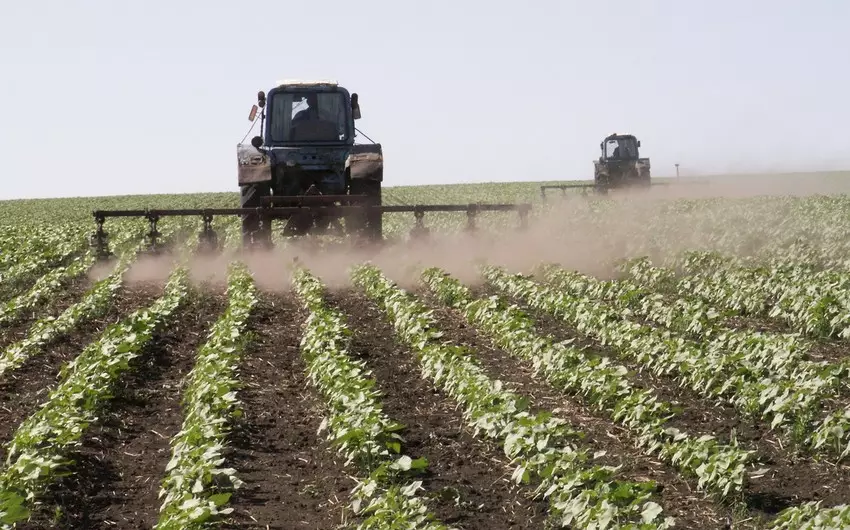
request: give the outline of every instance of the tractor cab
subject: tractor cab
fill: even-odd
[[[288,80],[280,82],[267,92],[260,91],[249,115],[251,123],[260,122],[260,134],[252,138],[250,145],[237,144],[238,182],[241,192],[240,208],[283,207],[299,208],[307,201],[317,208],[300,210],[285,218],[284,235],[303,235],[315,229],[326,230],[333,219],[324,215],[330,206],[349,206],[356,204],[380,205],[383,174],[383,160],[381,143],[355,145],[355,121],[361,117],[358,95],[332,81],[321,80],[309,81]],[[361,232],[364,226],[374,235],[381,233],[380,212],[370,211],[365,217],[359,214],[348,218],[346,226]],[[269,240],[270,224],[260,225],[260,215],[246,215],[243,221],[243,236]]]
[[[633,134],[615,134],[608,135],[600,144],[601,154],[598,160],[594,160],[594,184],[598,191],[605,193],[610,189],[622,188],[634,186],[651,186],[650,163],[649,158],[641,158],[639,152],[641,143]]]
[[[639,154],[640,142],[634,135],[622,135],[612,134],[604,139],[600,145],[601,151],[600,161],[614,160],[635,161],[640,158]]]
[[[268,95],[259,94],[258,102],[261,107],[266,107],[264,114],[266,124],[263,143],[268,146],[283,146],[353,145],[355,135],[354,120],[360,118],[360,111],[357,94],[351,94],[343,87],[332,81],[315,81],[309,82],[283,81],[269,91]]]

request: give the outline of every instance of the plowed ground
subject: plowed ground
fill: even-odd
[[[245,484],[230,500],[234,511],[222,527],[268,529],[330,529],[351,521],[347,495],[356,482],[318,431],[324,414],[322,397],[308,384],[298,345],[305,314],[294,294],[264,292],[249,322],[251,341],[240,366],[242,415],[235,423],[227,458]],[[210,326],[227,305],[223,290],[211,289],[192,297],[153,341],[121,384],[99,423],[91,425],[74,455],[73,473],[52,487],[32,522],[20,528],[46,528],[55,523],[62,528],[149,528],[157,521],[159,487],[170,457],[169,439],[180,429],[182,383]],[[443,522],[465,529],[527,529],[543,527],[547,503],[528,497],[529,488],[514,485],[510,479],[512,469],[500,448],[473,436],[455,403],[421,376],[413,353],[396,341],[383,313],[357,290],[345,289],[330,293],[328,303],[345,314],[353,333],[352,354],[365,361],[376,379],[387,414],[404,424],[405,452],[414,457],[426,456],[430,465],[422,485],[430,508]],[[450,311],[441,308],[435,313],[448,339],[471,347],[491,375],[529,397],[536,408],[553,411],[587,434],[585,442],[593,451],[606,452],[606,463],[623,466],[625,476],[633,480],[656,480],[662,487],[661,499],[666,512],[677,517],[684,528],[724,528],[734,513],[696,492],[696,484],[669,467],[639,453],[623,428],[583,407],[579,398],[553,391],[525,365],[492,346],[487,338]],[[827,464],[794,457],[788,448],[776,447],[763,425],[742,419],[676,387],[671,381],[650,378],[636,371],[633,377],[682,407],[681,428],[728,438],[733,427],[741,440],[757,448],[774,472],[747,492],[745,503],[752,516],[768,518],[784,507],[812,499],[850,499],[850,476],[845,469],[827,469]],[[0,381],[0,441],[6,444],[21,421],[43,402],[62,364],[70,360],[110,322],[150,302],[160,291],[148,285],[123,291],[105,318],[92,322]],[[566,339],[576,334],[545,315],[534,314],[542,332]],[[18,336],[25,331],[18,326],[1,331]],[[435,308],[440,307],[424,293],[418,293]],[[601,355],[617,355],[600,346]]]

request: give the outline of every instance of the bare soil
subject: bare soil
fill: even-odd
[[[744,492],[743,504],[752,517],[770,518],[785,508],[808,501],[822,500],[826,506],[844,503],[850,495],[850,464],[835,465],[831,462],[798,454],[782,443],[766,421],[743,416],[730,405],[717,403],[681,386],[670,376],[655,376],[629,360],[618,356],[618,352],[603,346],[578,332],[559,319],[524,305],[520,300],[512,299],[532,317],[540,333],[551,336],[558,340],[576,339],[578,344],[597,354],[610,356],[631,370],[632,382],[638,387],[650,387],[664,400],[676,406],[677,413],[669,424],[691,434],[710,434],[727,444],[732,438],[736,439],[742,448],[755,451],[755,462],[758,467],[770,468],[767,473],[750,481]],[[480,293],[496,294],[495,290],[483,288]]]
[[[423,487],[429,500],[429,507],[441,521],[465,530],[482,529],[522,529],[541,528],[546,516],[546,501],[529,499],[527,487],[514,485],[510,479],[513,470],[499,446],[473,437],[470,430],[464,424],[461,411],[452,399],[437,390],[420,374],[414,353],[393,339],[393,330],[378,307],[357,290],[345,290],[328,294],[329,303],[344,313],[353,332],[352,353],[365,361],[374,374],[385,411],[391,418],[405,425],[403,451],[413,458],[425,457],[428,462],[428,473],[423,478]]]
[[[655,481],[659,486],[659,502],[667,514],[677,519],[677,526],[685,528],[721,529],[735,517],[731,509],[712,502],[697,492],[696,481],[682,476],[675,468],[647,456],[634,445],[627,429],[610,420],[601,413],[593,412],[582,405],[581,401],[552,388],[541,374],[535,375],[531,366],[494,346],[487,336],[468,324],[462,316],[440,304],[429,292],[421,290],[416,293],[434,309],[440,328],[452,342],[470,348],[490,376],[503,381],[516,391],[531,398],[531,402],[536,410],[557,411],[557,416],[566,420],[585,435],[581,445],[591,452],[606,452],[601,462],[606,465],[622,466],[621,473],[624,479],[636,481]]]
[[[206,291],[199,295],[193,292],[167,323],[167,327],[153,337],[116,387],[115,394],[98,422],[90,426],[83,437],[81,447],[70,456],[77,462],[72,474],[58,482],[44,499],[48,507],[60,506],[62,514],[61,524],[65,528],[150,528],[156,523],[160,504],[158,495],[171,449],[168,441],[181,429],[183,418],[181,407],[183,379],[192,368],[196,352],[205,339],[207,331],[226,306],[227,301],[222,292]]]
[[[323,418],[322,400],[306,380],[306,367],[301,357],[299,343],[306,314],[292,294],[263,293],[249,323],[252,342],[243,355],[240,378],[245,386],[237,393],[243,404],[243,416],[236,424],[231,436],[229,459],[244,484],[231,498],[232,515],[222,528],[283,529],[325,530],[334,528],[347,517],[348,493],[356,485],[343,466],[343,462],[317,433]]]
[[[757,520],[768,520],[781,509],[810,500],[823,500],[826,507],[850,499],[850,468],[799,456],[781,444],[765,423],[710,401],[666,378],[651,375],[553,317],[525,308],[535,320],[539,331],[559,339],[574,338],[593,355],[611,356],[632,370],[630,377],[637,386],[649,387],[678,408],[672,424],[692,434],[710,433],[725,441],[734,436],[747,448],[754,448],[768,473],[749,482],[739,512],[696,491],[695,481],[663,463],[644,456],[627,431],[601,413],[589,411],[580,399],[552,388],[526,364],[501,351],[459,315],[434,302],[425,292],[414,290],[435,306],[441,328],[453,342],[469,346],[490,374],[531,398],[534,408],[554,411],[586,435],[581,444],[592,451],[606,451],[602,462],[621,465],[623,476],[633,480],[654,480],[660,487],[657,499],[682,528],[724,528],[733,520],[735,528],[748,528]],[[305,314],[292,292],[264,293],[249,322],[252,341],[244,353],[240,373],[243,416],[235,421],[226,458],[245,483],[230,500],[235,512],[222,524],[225,528],[332,529],[353,519],[347,503],[355,478],[317,431],[324,415],[324,401],[308,383],[299,346]],[[59,481],[44,499],[44,508],[26,528],[49,527],[53,519],[53,507],[60,506],[62,528],[151,528],[160,505],[157,495],[170,453],[169,440],[182,424],[181,383],[207,330],[226,304],[221,284],[188,301],[144,352],[120,386],[101,422],[90,427],[75,458],[74,474]],[[454,400],[437,390],[420,374],[414,353],[397,340],[383,313],[358,290],[342,288],[329,294],[328,301],[344,313],[353,331],[352,353],[365,361],[376,379],[386,413],[404,425],[404,453],[430,462],[422,484],[431,510],[444,522],[465,529],[542,529],[547,512],[546,501],[529,499],[530,488],[510,482],[511,468],[498,445],[472,437]],[[134,283],[120,293],[105,317],[86,324],[0,380],[0,444],[5,446],[22,420],[37,409],[55,383],[59,368],[95,339],[106,325],[151,302],[162,291],[162,282]],[[78,300],[89,284],[81,278],[50,304],[54,314]],[[17,325],[3,328],[3,345],[23,336],[31,322],[29,317]],[[842,355],[842,345],[823,342],[820,351],[834,359]]]
[[[25,418],[34,413],[55,386],[61,366],[74,358],[110,324],[116,322],[131,312],[152,302],[161,292],[161,286],[150,284],[140,284],[120,291],[103,317],[82,324],[66,337],[59,340],[55,344],[46,346],[43,352],[30,358],[19,368],[7,374],[0,384],[0,446],[2,450],[0,457],[5,458],[5,446],[11,439],[15,430]],[[77,291],[78,296],[84,291]]]

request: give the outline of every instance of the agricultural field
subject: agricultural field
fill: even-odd
[[[425,214],[432,238],[412,241],[413,215],[389,214],[384,224],[387,246],[365,249],[327,235],[315,241],[289,241],[276,234],[274,249],[243,252],[236,218],[214,218],[221,250],[200,252],[200,219],[164,218],[157,227],[167,251],[151,255],[142,244],[149,227],[144,220],[107,220],[112,259],[100,262],[91,247],[92,209],[234,207],[234,193],[0,201],[0,522],[3,528],[446,529],[850,529],[850,196],[832,192],[807,194],[786,186],[776,195],[732,185],[663,186],[644,194],[598,197],[556,192],[542,201],[538,182],[386,188],[384,203],[530,202],[534,210],[523,228],[515,212],[479,214],[472,232],[464,214]]]

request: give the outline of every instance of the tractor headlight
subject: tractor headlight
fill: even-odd
[[[287,167],[293,167],[296,165],[296,161],[292,159],[288,159],[285,163]]]

